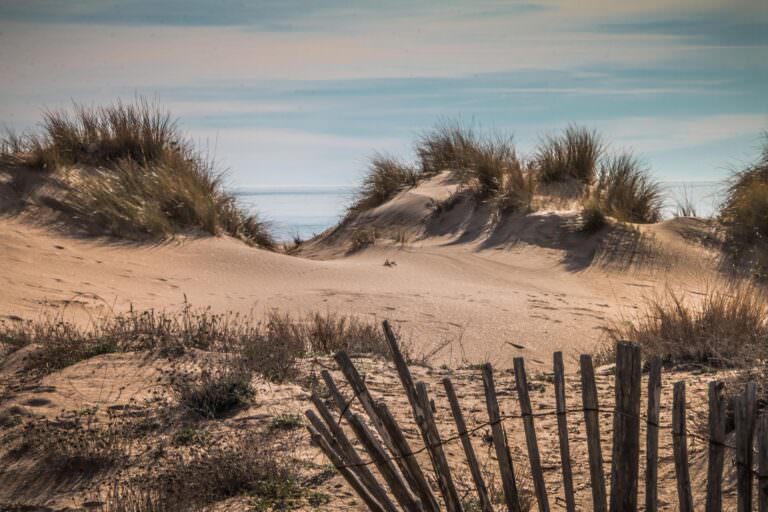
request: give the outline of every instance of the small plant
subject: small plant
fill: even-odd
[[[175,446],[189,446],[204,443],[208,437],[205,431],[191,426],[187,426],[178,430],[174,433],[172,441]]]
[[[373,228],[357,228],[352,234],[350,252],[356,252],[375,244],[375,241],[377,237],[377,231]]]
[[[570,180],[574,180],[583,185],[590,185],[594,182],[597,172],[599,162],[605,151],[605,145],[599,134],[586,128],[573,125],[569,125],[560,136],[547,136],[539,145],[533,159],[533,166],[537,173],[538,178],[542,183],[564,182]]]
[[[479,144],[479,140],[473,129],[459,122],[443,121],[430,131],[421,136],[416,145],[416,151],[421,163],[421,173],[425,176],[433,176],[444,170],[463,171],[470,167],[476,155]]]
[[[199,375],[188,374],[180,376],[172,383],[172,388],[180,405],[202,418],[213,419],[221,418],[232,411],[245,405],[253,395],[253,389],[251,385],[251,372],[245,365],[238,361],[226,361],[203,368]]]
[[[278,415],[272,418],[271,427],[274,430],[294,430],[300,428],[304,424],[301,415],[287,413]]]

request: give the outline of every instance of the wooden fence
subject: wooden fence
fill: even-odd
[[[346,401],[328,371],[321,373],[328,389],[341,414],[337,419],[318,395],[311,396],[317,412],[307,411],[311,437],[370,510],[377,512],[417,511],[434,512],[465,512],[442,446],[460,439],[481,511],[492,512],[494,508],[469,434],[489,426],[502,484],[505,511],[521,511],[520,497],[505,430],[505,422],[516,418],[523,422],[534,497],[540,512],[550,511],[550,496],[546,488],[535,428],[535,417],[544,414],[556,414],[565,509],[570,512],[576,509],[568,431],[568,415],[577,411],[566,409],[565,374],[562,353],[554,353],[555,410],[551,413],[533,413],[523,358],[514,358],[514,374],[521,414],[507,417],[500,414],[491,364],[484,365],[482,372],[488,422],[468,430],[451,378],[442,379],[458,435],[441,440],[426,383],[415,383],[389,324],[384,321],[384,330],[398,374],[424,444],[413,450],[386,404],[375,400],[349,357],[342,351],[335,358],[355,397]],[[641,354],[638,344],[620,343],[617,348],[615,374],[615,398],[609,498],[607,493],[600,434],[598,395],[592,359],[588,354],[580,357],[582,403],[577,412],[584,417],[592,498],[591,510],[621,512],[638,510],[641,420],[646,423],[645,504],[644,511],[658,510],[657,480],[660,424],[661,360],[650,360],[645,418],[641,414]],[[726,444],[726,403],[721,382],[710,382],[708,436],[687,431],[685,382],[674,383],[671,428],[679,511],[686,512],[695,510],[688,461],[688,437],[698,437],[708,443],[707,481],[704,511],[721,512],[725,449],[735,450],[738,512],[752,512],[755,493],[758,511],[768,512],[768,412],[757,417],[756,384],[750,383],[734,401],[735,445]],[[435,494],[415,456],[427,450],[439,495]],[[342,417],[365,452],[366,460],[357,452],[342,426]],[[377,436],[351,407],[355,400],[362,407]],[[758,449],[754,451],[754,436],[757,431]],[[752,491],[756,475],[758,484],[756,493]],[[379,478],[371,471],[376,468]]]

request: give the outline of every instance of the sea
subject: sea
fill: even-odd
[[[337,224],[352,201],[356,188],[349,186],[317,186],[313,187],[253,187],[234,189],[233,193],[244,208],[257,214],[270,223],[273,234],[278,241],[290,241],[297,237],[306,240]],[[715,214],[723,199],[726,186],[724,182],[710,181],[666,181],[661,183],[665,195],[664,210],[665,217],[673,217],[681,204],[691,205],[698,217],[709,217]]]

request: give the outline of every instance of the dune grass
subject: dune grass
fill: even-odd
[[[564,182],[570,180],[574,180],[585,186],[591,185],[595,181],[599,162],[605,151],[605,145],[602,138],[597,132],[575,125],[568,125],[560,135],[545,137],[540,143],[534,154],[532,164],[537,173],[537,178],[543,183]]]
[[[755,284],[737,282],[710,289],[702,296],[680,293],[668,289],[664,295],[648,298],[644,309],[632,322],[615,325],[607,331],[611,341],[626,339],[637,341],[643,345],[646,354],[661,356],[667,363],[684,363],[691,362],[722,367],[747,367],[764,360],[768,355],[768,296],[763,288]]]
[[[91,107],[75,104],[71,111],[53,110],[44,112],[40,133],[10,134],[3,141],[3,160],[24,166],[46,170],[56,174],[57,182],[65,186],[63,197],[57,198],[56,205],[67,219],[90,233],[132,239],[163,238],[185,230],[196,230],[216,235],[227,234],[261,247],[272,248],[274,244],[267,225],[255,216],[245,213],[223,187],[223,173],[217,171],[215,163],[181,135],[176,121],[169,113],[153,103],[140,99],[133,103],[118,102],[104,107]]]
[[[748,261],[761,277],[768,276],[768,134],[765,134],[761,156],[751,165],[733,175],[719,217],[726,230],[728,246],[741,261]]]
[[[649,170],[631,153],[625,152],[606,157],[601,164],[599,176],[585,207],[584,214],[594,228],[599,226],[600,215],[595,214],[598,209],[602,216],[611,216],[622,222],[643,223],[660,222],[663,203],[663,193],[659,184],[652,177]]]
[[[352,205],[349,209],[352,212],[362,212],[376,207],[386,202],[404,188],[415,186],[418,182],[418,174],[414,169],[391,155],[376,153],[370,160],[367,172],[364,177],[361,187]]]

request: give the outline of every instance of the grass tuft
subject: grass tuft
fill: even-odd
[[[601,137],[597,132],[575,125],[569,125],[559,136],[546,136],[539,145],[533,158],[533,166],[536,170],[538,178],[544,184],[574,180],[583,185],[591,185],[595,180],[599,162],[605,151],[605,145]]]
[[[415,186],[418,182],[418,177],[415,170],[394,157],[385,154],[377,153],[371,159],[361,187],[353,204],[349,209],[350,212],[362,212],[376,207],[386,202],[404,188]]]
[[[64,189],[62,197],[46,204],[56,209],[67,222],[72,222],[89,233],[132,239],[163,238],[185,230],[197,230],[214,235],[227,234],[261,247],[272,248],[274,244],[267,224],[241,210],[233,197],[224,190],[221,173],[216,170],[216,166],[179,133],[176,119],[155,104],[140,99],[133,103],[118,102],[108,106],[91,107],[75,104],[71,111],[53,110],[44,112],[41,134],[9,134],[2,143],[3,159],[34,168],[45,169],[55,174],[56,180]]]
[[[251,383],[252,371],[240,358],[226,358],[223,362],[204,367],[199,374],[188,374],[177,377],[172,384],[172,388],[180,405],[199,417],[209,419],[218,419],[247,404],[254,393]]]
[[[622,222],[643,223],[652,223],[659,222],[662,216],[663,194],[661,187],[651,176],[649,170],[634,156],[630,153],[623,153],[606,158],[602,164],[598,180],[592,193],[591,204],[593,209],[598,208],[607,216],[611,216]]]

